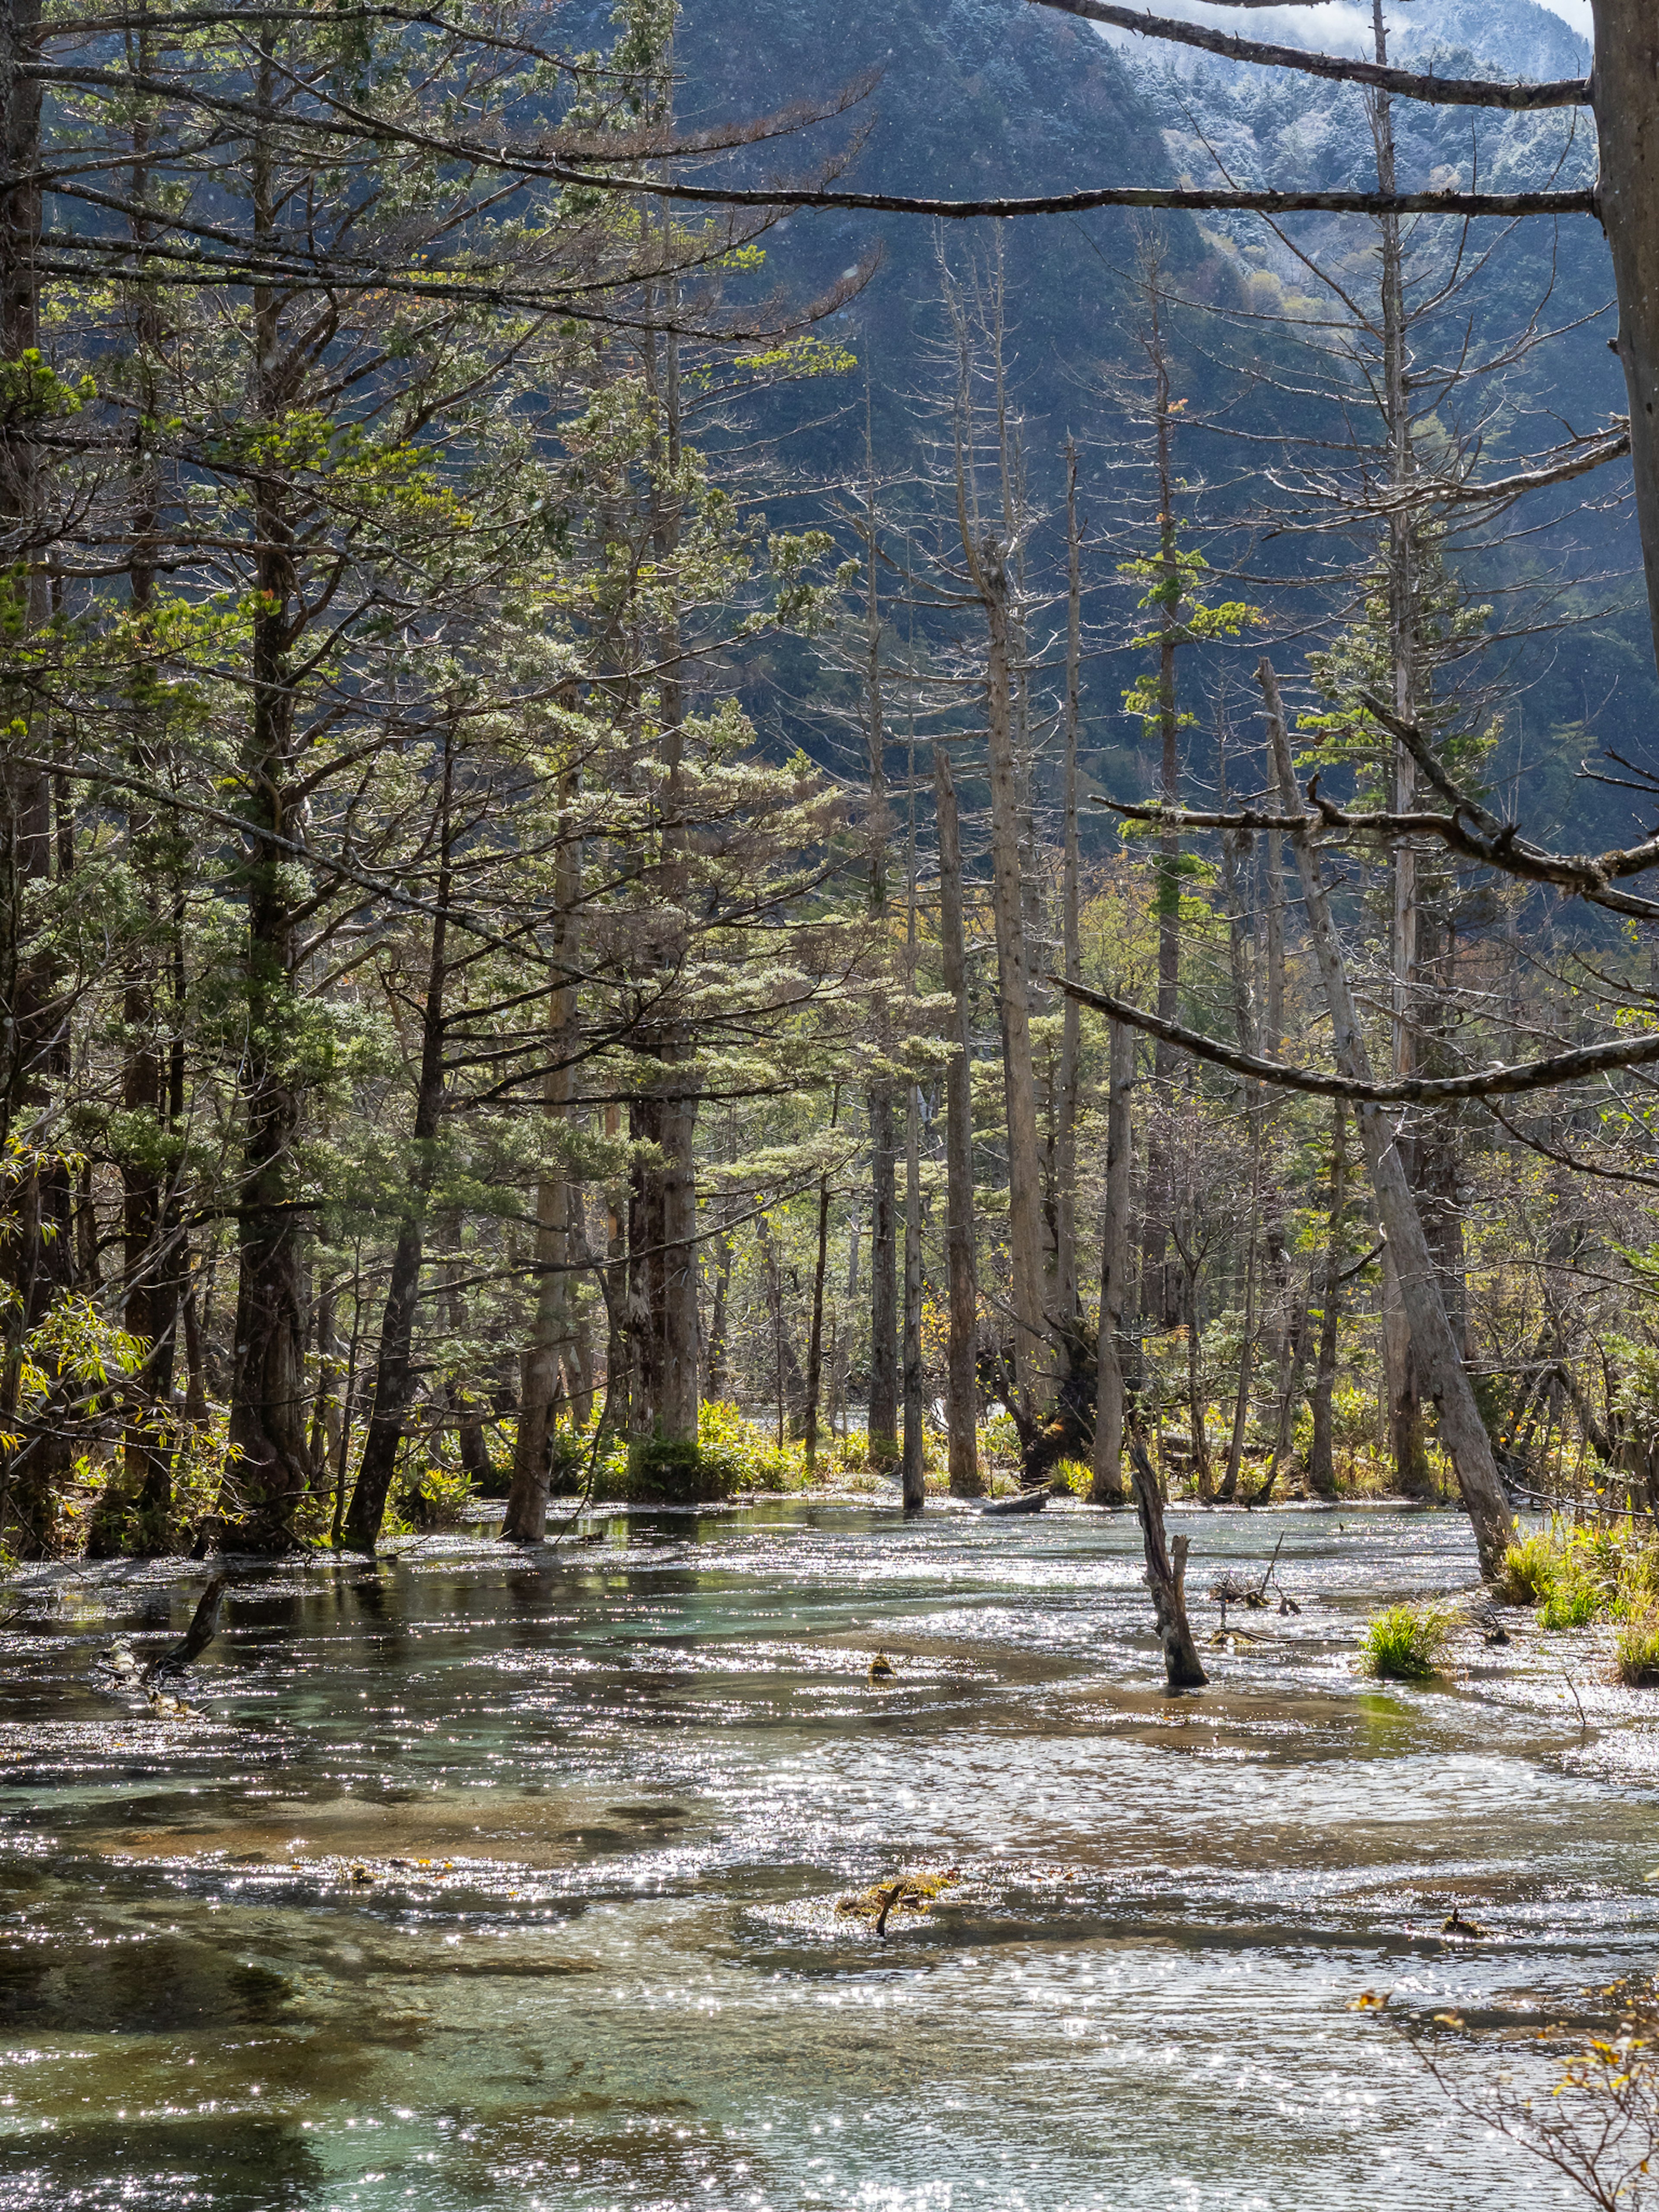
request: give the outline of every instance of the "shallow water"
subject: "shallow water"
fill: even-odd
[[[117,1633],[152,1654],[185,1626],[199,1589],[172,1569],[56,1571],[0,1645],[0,2205],[57,2207],[680,2212],[967,2212],[1565,2204],[1563,2185],[1449,2107],[1394,2021],[1455,2008],[1471,2032],[1431,2031],[1449,2071],[1481,2066],[1476,2036],[1587,2014],[1584,1990],[1654,1965],[1659,1700],[1607,1687],[1594,1636],[1458,1641],[1452,1674],[1429,1690],[1378,1689],[1353,1671],[1358,1627],[1381,1599],[1473,1585],[1474,1546],[1459,1516],[1346,1511],[1187,1516],[1200,1633],[1218,1618],[1202,1593],[1219,1561],[1279,1561],[1301,1613],[1246,1616],[1264,1640],[1211,1653],[1212,1688],[1180,1699],[1164,1693],[1133,1521],[1068,1509],[1025,1522],[788,1503],[721,1515],[623,1519],[534,1565],[479,1536],[425,1541],[388,1562],[249,1570],[177,1716],[88,1680],[92,1656]],[[961,1881],[928,1916],[893,1915],[884,1942],[835,1899],[904,1867],[957,1869]],[[1492,1940],[1448,1945],[1437,1930],[1455,1902]],[[1393,1994],[1383,2014],[1348,2009],[1366,1990]],[[896,1663],[890,1685],[867,1678],[878,1647]]]

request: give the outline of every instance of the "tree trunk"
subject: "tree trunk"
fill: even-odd
[[[827,1170],[820,1176],[817,1195],[816,1244],[809,1341],[804,1435],[805,1463],[808,1474],[816,1473],[823,1367],[823,1323],[830,1203],[830,1176]],[[834,1087],[830,1128],[833,1133],[838,1119],[840,1085]]]
[[[1483,1577],[1491,1583],[1499,1579],[1514,1524],[1487,1436],[1445,1313],[1437,1275],[1385,1108],[1361,1102],[1355,1110],[1382,1227],[1396,1264],[1404,1304],[1411,1324],[1414,1359],[1437,1409],[1441,1437],[1450,1454],[1472,1522]],[[1304,827],[1292,836],[1314,944],[1332,1021],[1334,1055],[1339,1070],[1357,1081],[1371,1082],[1370,1069],[1316,849]],[[1274,672],[1265,659],[1257,670],[1266,701],[1282,809],[1299,815],[1302,808]]]
[[[1130,1244],[1129,1226],[1132,1134],[1130,1097],[1135,1045],[1134,1034],[1125,1023],[1110,1022],[1107,1170],[1103,1213],[1102,1291],[1097,1344],[1097,1414],[1091,1503],[1115,1507],[1126,1503],[1121,1467],[1126,1411],[1125,1324],[1129,1294]]]
[[[337,1284],[331,1280],[321,1288],[315,1303],[316,1387],[312,1401],[307,1452],[313,1476],[330,1467],[338,1425],[339,1347],[336,1328]]]
[[[494,1483],[495,1473],[479,1413],[477,1395],[467,1386],[465,1368],[457,1372],[453,1368],[445,1379],[444,1395],[455,1428],[458,1459],[464,1472],[473,1483],[487,1486]],[[445,1327],[456,1338],[463,1335],[466,1324],[465,1310],[459,1285],[461,1268],[459,1259],[444,1261]],[[459,1242],[459,1224],[458,1216],[449,1225],[445,1240],[453,1245]]]
[[[1592,86],[1601,156],[1600,209],[1612,254],[1620,323],[1614,345],[1624,368],[1628,398],[1632,465],[1655,652],[1659,656],[1659,20],[1650,0],[1592,0],[1595,52]]]
[[[1331,1198],[1323,1285],[1318,1357],[1311,1401],[1313,1427],[1309,1469],[1310,1485],[1319,1496],[1334,1497],[1336,1493],[1333,1441],[1333,1399],[1339,1347],[1339,1316],[1341,1282],[1343,1219],[1346,1200],[1346,1112],[1340,1101],[1334,1103]]]
[[[415,1385],[411,1358],[415,1313],[423,1255],[425,1203],[434,1174],[434,1148],[441,1117],[444,1089],[445,996],[447,980],[447,918],[451,887],[450,821],[452,753],[445,743],[440,802],[439,872],[422,1028],[422,1054],[412,1131],[415,1156],[410,1177],[410,1208],[401,1224],[394,1252],[379,1346],[374,1400],[357,1478],[343,1528],[347,1548],[372,1553],[378,1540]]]
[[[1255,1233],[1255,1192],[1253,1188],[1251,1219],[1248,1226],[1244,1298],[1237,1383],[1227,1459],[1218,1494],[1222,1502],[1231,1503],[1237,1495],[1249,1417],[1256,1344],[1255,1310],[1258,1243]]]
[[[903,1506],[907,1512],[921,1510],[925,1504],[923,1379],[921,1333],[922,1272],[920,1169],[920,1095],[914,1080],[907,1085],[904,1267],[902,1441],[902,1479]]]
[[[1172,450],[1173,411],[1169,360],[1162,325],[1159,263],[1155,245],[1143,257],[1143,289],[1151,320],[1144,342],[1153,378],[1155,457],[1161,580],[1158,690],[1160,802],[1171,810],[1181,805],[1181,770],[1176,672],[1182,578],[1178,558]],[[1167,1261],[1168,1238],[1174,1206],[1173,1160],[1164,1117],[1178,1057],[1175,1048],[1159,1039],[1154,1050],[1152,1112],[1149,1117],[1142,1275],[1143,1307],[1156,1313],[1164,1330],[1173,1330],[1181,1322],[1180,1271]],[[1168,822],[1159,830],[1156,896],[1158,946],[1157,1009],[1161,1019],[1174,1022],[1179,1015],[1181,867],[1179,829]]]
[[[1062,957],[1066,981],[1080,981],[1080,859],[1078,818],[1081,638],[1080,534],[1077,503],[1075,442],[1068,438],[1066,447],[1066,502],[1068,567],[1066,684],[1065,711],[1064,830],[1062,895]],[[1056,1306],[1061,1329],[1074,1328],[1079,1310],[1077,1240],[1076,1141],[1079,1067],[1080,1006],[1068,994],[1063,1005],[1056,1124],[1055,1194]]]
[[[896,1182],[896,1147],[891,1088],[879,1078],[869,1089],[867,1108],[872,1181],[871,1328],[866,1438],[872,1464],[888,1464],[897,1451],[900,1394],[897,1218]],[[886,751],[881,660],[882,618],[879,595],[874,471],[868,386],[866,390],[866,565],[865,708],[868,753],[870,803],[867,823],[870,913],[878,920],[887,907],[886,853],[892,824],[886,794]],[[884,1053],[888,1042],[884,1018],[878,1043]]]
[[[1006,1116],[1008,1144],[1009,1220],[1015,1372],[1021,1401],[1029,1415],[1044,1409],[1051,1378],[1042,1258],[1042,1172],[1037,1133],[1020,853],[1018,776],[1012,726],[1008,586],[1004,548],[988,532],[974,550],[975,572],[988,628],[988,741],[992,825],[993,888],[1004,1056]]]
[[[735,1240],[730,1226],[724,1222],[717,1230],[714,1240],[716,1255],[715,1278],[706,1352],[706,1395],[712,1401],[721,1401],[731,1396],[732,1382],[728,1364],[728,1305]]]
[[[158,1018],[162,924],[170,911],[176,931],[175,956],[182,958],[182,922],[177,884],[164,889],[163,869],[176,878],[176,862],[158,854],[155,810],[137,799],[128,811],[128,846],[151,925],[151,941],[133,949],[123,995],[127,1041],[122,1104],[147,1134],[121,1157],[125,1326],[149,1345],[142,1375],[143,1414],[128,1428],[125,1448],[126,1485],[135,1509],[129,1547],[144,1553],[165,1549],[170,1539],[173,1444],[169,1419],[183,1279],[175,1176],[162,1173],[167,1142],[183,1118],[182,1037],[173,1039],[172,1083],[166,1082]],[[153,606],[161,489],[154,457],[148,448],[148,424],[162,416],[154,368],[163,336],[155,284],[140,282],[128,289],[130,325],[137,367],[135,449],[130,473],[131,607],[137,630],[148,632]],[[131,688],[131,761],[140,777],[153,777],[156,766],[155,718],[143,683]],[[149,122],[141,106],[131,121],[133,155],[129,188],[137,208],[147,207],[150,192]],[[155,228],[146,215],[131,214],[128,228],[136,250],[147,244]],[[141,75],[151,66],[150,34],[140,30],[132,52]]]
[[[977,1305],[971,1092],[971,1030],[967,984],[962,859],[956,793],[946,749],[935,745],[934,762],[940,874],[940,926],[943,988],[951,1001],[949,1035],[951,1054],[946,1070],[946,1250],[949,1310],[947,1411],[950,1490],[957,1497],[978,1497],[985,1492],[977,1452]]]
[[[7,1018],[0,1028],[0,1142],[11,1134],[20,1113],[33,1121],[65,1055],[61,1010],[56,1005],[49,954],[22,941],[21,915],[27,885],[50,878],[52,851],[51,791],[45,772],[10,756],[12,750],[41,757],[51,746],[46,710],[33,687],[15,683],[0,669],[0,725],[24,734],[0,766],[0,998]],[[0,1431],[24,1432],[21,1453],[1,1445],[0,1535],[14,1515],[19,1558],[40,1558],[52,1551],[56,1485],[70,1454],[56,1414],[56,1385],[34,1419],[18,1410],[24,1337],[69,1283],[74,1263],[69,1178],[64,1163],[49,1152],[26,1166],[9,1195],[7,1224],[0,1238],[0,1273],[17,1294],[5,1314],[3,1380],[0,1382]],[[0,13],[0,358],[11,362],[40,343],[37,264],[41,222],[40,79],[29,72],[40,58],[41,0],[12,0]],[[40,628],[51,613],[44,553],[50,526],[40,512],[40,458],[26,409],[0,410],[0,583],[9,618],[28,632]]]
[[[1207,1433],[1207,1408],[1201,1380],[1202,1329],[1201,1272],[1198,1256],[1181,1254],[1185,1265],[1184,1314],[1187,1333],[1187,1380],[1190,1430],[1191,1468],[1200,1498],[1207,1502],[1212,1495],[1212,1474]]]
[[[1243,1096],[1250,1128],[1251,1183],[1245,1240],[1244,1293],[1238,1374],[1227,1455],[1218,1496],[1227,1504],[1235,1499],[1241,1472],[1256,1350],[1256,1304],[1262,1135],[1261,1086],[1247,1082]],[[1258,1048],[1255,997],[1250,969],[1249,919],[1244,909],[1243,886],[1247,871],[1240,865],[1249,849],[1249,832],[1227,833],[1222,839],[1222,890],[1228,925],[1235,1031],[1241,1050],[1255,1053]],[[1224,720],[1219,743],[1218,785],[1223,809],[1227,805],[1226,727]]]
[[[775,1389],[778,1416],[778,1441],[781,1446],[787,1438],[789,1407],[803,1403],[805,1393],[799,1361],[786,1323],[781,1265],[769,1213],[763,1209],[757,1218],[757,1238],[766,1273],[769,1307],[774,1335]]]
[[[247,1040],[241,1063],[245,1124],[229,1440],[240,1455],[227,1476],[227,1491],[243,1508],[234,1542],[254,1552],[288,1549],[295,1542],[291,1522],[308,1482],[304,1421],[304,1319],[300,1277],[300,1218],[293,1208],[294,1157],[302,1121],[302,1078],[296,1060],[295,927],[289,887],[294,857],[272,840],[303,836],[302,818],[289,818],[287,793],[295,763],[295,698],[290,655],[306,617],[298,592],[289,497],[279,479],[258,477],[252,489],[256,556],[252,612],[250,729],[238,811],[258,828],[246,866]],[[253,418],[276,435],[289,400],[293,369],[284,353],[279,300],[270,287],[252,288]],[[252,153],[252,232],[259,252],[274,252],[279,219],[269,144],[258,135]],[[276,73],[268,45],[254,80],[258,104],[268,110],[276,101]]]
[[[530,1339],[520,1356],[520,1401],[513,1471],[501,1540],[536,1546],[544,1541],[556,1414],[570,1326],[569,1179],[562,1154],[577,1048],[577,988],[574,981],[581,870],[580,844],[570,832],[576,781],[567,776],[562,795],[561,842],[556,866],[555,914],[550,950],[556,981],[548,998],[548,1061],[541,1085],[544,1142],[556,1155],[538,1180],[535,1262],[538,1271]]]
[[[1261,1485],[1246,1498],[1246,1505],[1253,1508],[1266,1504],[1272,1497],[1281,1467],[1289,1452],[1310,1334],[1310,1310],[1312,1288],[1311,1280],[1291,1307],[1286,1338],[1285,1354],[1278,1397],[1274,1433],[1267,1468]]]
[[[1266,895],[1263,903],[1263,948],[1265,973],[1261,1009],[1262,1019],[1259,1046],[1265,1058],[1278,1058],[1284,1035],[1285,966],[1284,927],[1285,893],[1281,832],[1275,830],[1266,833]]]
[[[1167,1546],[1162,1506],[1158,1484],[1140,1436],[1133,1427],[1129,1437],[1133,1489],[1143,1539],[1146,1582],[1151,1591],[1170,1689],[1177,1690],[1203,1686],[1208,1682],[1193,1640],[1185,1607],[1184,1576],[1189,1540],[1179,1534]]]
[[[870,1091],[868,1101],[872,1183],[871,1283],[871,1346],[867,1432],[872,1463],[887,1463],[896,1455],[899,1419],[900,1379],[896,1161],[892,1092],[885,1083],[878,1082]]]

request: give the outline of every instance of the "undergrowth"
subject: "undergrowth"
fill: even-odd
[[[1599,1523],[1571,1523],[1558,1518],[1508,1547],[1504,1565],[1504,1594],[1511,1602],[1535,1606],[1540,1626],[1549,1629],[1575,1628],[1605,1620],[1636,1624],[1650,1619],[1659,1606],[1659,1547],[1651,1533],[1628,1517]]]
[[[1444,1607],[1402,1601],[1387,1609],[1370,1621],[1361,1642],[1361,1663],[1363,1670],[1381,1679],[1421,1680],[1431,1676],[1452,1624]]]
[[[1649,1686],[1659,1682],[1659,1607],[1652,1607],[1632,1617],[1620,1628],[1615,1642],[1615,1667],[1620,1680],[1631,1686]]]

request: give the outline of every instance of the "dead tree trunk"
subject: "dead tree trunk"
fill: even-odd
[[[706,1396],[712,1401],[722,1401],[731,1395],[732,1381],[729,1368],[728,1307],[735,1242],[729,1222],[721,1220],[714,1233],[715,1273],[706,1352]]]
[[[1125,1348],[1130,1255],[1129,1216],[1132,1134],[1130,1098],[1134,1050],[1134,1035],[1126,1024],[1110,1022],[1107,1172],[1103,1234],[1102,1296],[1098,1333],[1096,1427],[1091,1502],[1117,1507],[1126,1503],[1121,1469],[1126,1404]]]
[[[902,1331],[902,1502],[906,1512],[920,1511],[925,1504],[923,1379],[921,1335],[921,1314],[922,1286],[920,1165],[920,1096],[915,1080],[907,1085],[903,1327]]]
[[[1329,1220],[1324,1273],[1319,1349],[1311,1404],[1313,1425],[1309,1469],[1310,1486],[1322,1497],[1336,1495],[1333,1443],[1333,1397],[1337,1365],[1339,1316],[1342,1267],[1342,1232],[1346,1199],[1346,1118],[1342,1103],[1338,1100],[1333,1109],[1333,1158]]]
[[[1075,444],[1068,438],[1066,448],[1066,506],[1068,560],[1068,614],[1065,726],[1062,955],[1066,981],[1080,981],[1080,861],[1078,811],[1078,759],[1080,727],[1081,591]],[[1078,1000],[1067,994],[1063,1006],[1055,1137],[1055,1187],[1056,1305],[1062,1331],[1074,1328],[1079,1312],[1077,1240],[1077,1123],[1081,1011]]]
[[[1414,1360],[1438,1413],[1440,1434],[1452,1458],[1474,1529],[1483,1577],[1496,1582],[1514,1525],[1486,1432],[1446,1316],[1438,1279],[1386,1109],[1363,1101],[1355,1109],[1383,1231],[1392,1254],[1412,1331]],[[1369,1085],[1372,1073],[1315,847],[1304,827],[1292,835],[1311,932],[1332,1021],[1334,1056],[1341,1073]],[[1286,813],[1300,814],[1301,805],[1274,671],[1265,659],[1257,670],[1266,703],[1281,805]]]
[[[1208,1680],[1199,1658],[1187,1617],[1184,1595],[1184,1576],[1189,1540],[1182,1534],[1166,1545],[1162,1504],[1156,1479],[1139,1433],[1132,1426],[1128,1443],[1134,1498],[1142,1534],[1148,1586],[1151,1591],[1170,1689],[1177,1690],[1205,1686]]]
[[[1012,721],[1011,662],[1007,572],[1003,546],[988,532],[972,550],[974,578],[985,611],[989,640],[988,681],[994,902],[1003,1035],[1009,1183],[1009,1221],[1015,1370],[1023,1405],[1031,1413],[1048,1394],[1048,1366],[1042,1257],[1042,1177],[1036,1121],[1019,839],[1018,789]]]
[[[817,1235],[809,1346],[804,1431],[805,1466],[809,1474],[816,1471],[823,1374],[823,1319],[830,1193],[828,1170],[820,1175],[817,1194]],[[833,1092],[830,1127],[833,1133],[838,1118],[840,1085]]]
[[[867,1098],[872,1188],[869,1389],[866,1432],[872,1462],[889,1462],[896,1449],[899,1416],[898,1259],[896,1179],[896,1149],[891,1086],[884,1076],[871,1085]],[[886,848],[892,824],[888,805],[874,468],[866,391],[866,624],[865,714],[867,738],[870,801],[867,825],[870,912],[877,918],[884,914],[887,903]],[[887,1042],[884,1021],[878,1043],[884,1052]]]
[[[1310,1281],[1292,1305],[1287,1328],[1285,1358],[1278,1399],[1274,1435],[1267,1468],[1261,1484],[1246,1498],[1246,1507],[1263,1506],[1270,1500],[1282,1465],[1288,1455],[1309,1340],[1309,1327],[1312,1286]]]
[[[868,1098],[872,1187],[870,1376],[867,1426],[869,1452],[872,1462],[890,1462],[896,1450],[900,1389],[898,1330],[898,1257],[896,1143],[892,1092],[884,1081],[872,1086]]]
[[[1254,1375],[1256,1343],[1255,1311],[1258,1247],[1255,1232],[1255,1189],[1252,1188],[1250,1219],[1248,1225],[1244,1293],[1238,1375],[1227,1459],[1218,1494],[1221,1500],[1231,1504],[1236,1496],[1240,1474],[1250,1404],[1250,1388]],[[1259,1177],[1253,1173],[1253,1186]]]
[[[957,799],[947,753],[942,745],[934,746],[934,761],[940,873],[941,946],[944,989],[951,1000],[951,1054],[946,1071],[946,1251],[949,1311],[947,1411],[950,1490],[954,1496],[975,1497],[984,1493],[977,1453],[977,1296],[972,1143],[970,1024],[967,988],[962,863]]]

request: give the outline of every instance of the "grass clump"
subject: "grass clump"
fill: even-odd
[[[1537,1606],[1543,1601],[1553,1584],[1559,1565],[1558,1548],[1550,1535],[1543,1532],[1535,1532],[1508,1545],[1503,1562],[1503,1594],[1507,1601],[1518,1605]]]
[[[1659,1607],[1650,1606],[1631,1617],[1620,1630],[1615,1644],[1615,1667],[1619,1680],[1629,1686],[1650,1686],[1659,1683]]]
[[[1613,1609],[1613,1590],[1571,1558],[1547,1589],[1538,1607],[1539,1624],[1547,1629],[1561,1630],[1587,1626],[1606,1611]]]
[[[1369,1623],[1361,1643],[1361,1666],[1365,1672],[1380,1679],[1421,1680],[1432,1676],[1452,1624],[1443,1607],[1403,1602],[1387,1608]]]
[[[1555,1630],[1579,1628],[1602,1619],[1636,1620],[1653,1613],[1659,1598],[1659,1548],[1650,1534],[1640,1532],[1632,1518],[1574,1525],[1559,1519],[1510,1546],[1504,1558],[1504,1595],[1512,1602],[1534,1605],[1541,1626]]]

